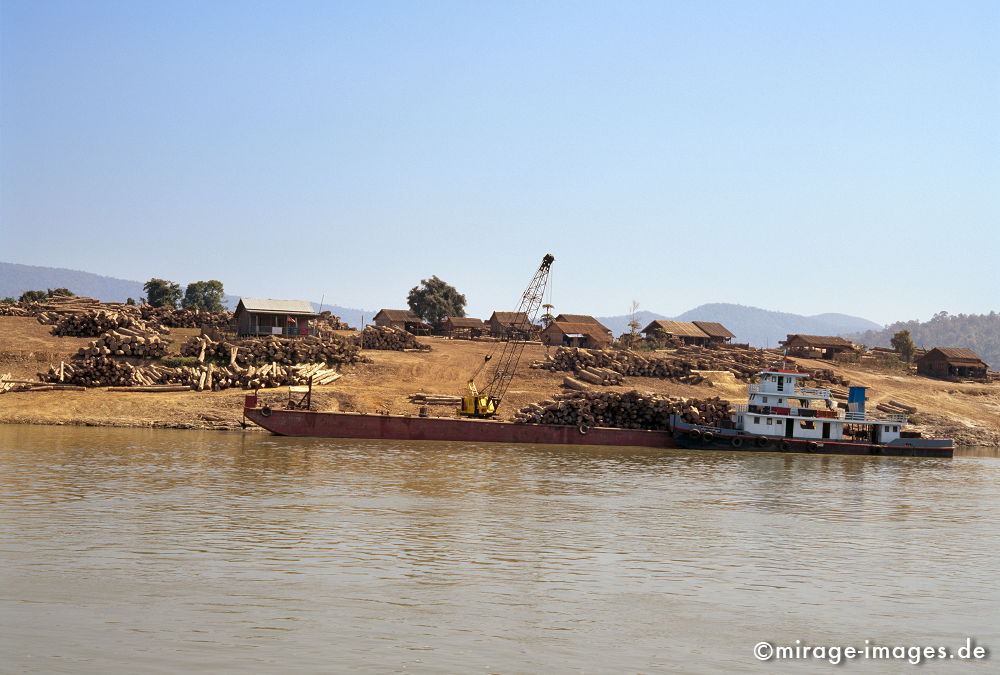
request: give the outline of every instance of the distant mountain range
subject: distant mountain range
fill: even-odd
[[[881,325],[863,318],[833,313],[805,316],[728,303],[713,303],[699,306],[675,317],[669,317],[649,312],[639,312],[637,316],[643,328],[652,321],[659,319],[683,321],[711,321],[721,323],[736,335],[735,342],[745,342],[762,347],[774,347],[789,334],[796,333],[822,335],[838,335],[846,333],[882,329]],[[629,315],[599,317],[600,321],[617,335],[628,331]]]
[[[830,313],[806,316],[726,303],[700,305],[674,318],[648,311],[637,312],[637,319],[643,328],[656,318],[689,321],[699,320],[720,322],[736,335],[735,341],[762,347],[774,347],[790,333],[829,335],[846,335],[868,345],[886,344],[893,331],[900,329],[895,324],[887,329],[867,319],[841,314]],[[0,262],[0,297],[18,297],[25,291],[64,287],[79,295],[93,297],[110,302],[124,302],[129,296],[137,300],[144,295],[143,282],[119,279],[81,271]],[[933,346],[966,346],[988,352],[988,362],[996,367],[993,343],[982,335],[991,335],[992,319],[988,322],[983,314],[984,319],[976,321],[975,335],[964,340],[959,334],[939,338],[949,344]],[[363,318],[370,323],[375,311],[326,304],[321,308],[330,311],[352,326],[360,327]],[[629,315],[597,317],[617,335],[628,331]],[[911,330],[918,345],[932,338],[915,322],[897,325]],[[226,295],[225,300],[230,309],[235,308],[239,295]],[[932,327],[939,335],[944,321],[939,318]],[[947,324],[955,332],[959,323],[952,321]],[[314,308],[320,309],[319,303],[313,302]],[[586,308],[573,308],[583,313]]]
[[[9,297],[17,298],[26,291],[66,288],[78,295],[96,298],[106,302],[124,302],[130,297],[137,301],[144,296],[143,282],[120,279],[75,270],[0,262],[0,298]],[[375,312],[324,304],[321,309],[330,311],[352,326],[360,327],[362,316],[369,322]],[[225,295],[223,299],[229,309],[234,309],[239,300],[240,295]],[[319,303],[312,302],[317,312],[320,308]]]

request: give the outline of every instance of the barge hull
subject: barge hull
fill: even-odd
[[[244,408],[246,418],[274,434],[288,436],[336,438],[536,444],[618,446],[629,447],[676,448],[673,436],[669,431],[655,431],[594,427],[590,428],[558,425],[532,425],[490,420],[422,417],[277,409],[266,411],[262,407]]]

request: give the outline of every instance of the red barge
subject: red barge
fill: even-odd
[[[253,396],[248,396],[244,414],[247,419],[277,435],[361,439],[413,440],[532,444],[589,445],[664,448],[676,447],[672,432],[666,431],[551,425],[530,425],[487,419],[447,418],[280,409],[272,409],[267,406],[257,406]]]

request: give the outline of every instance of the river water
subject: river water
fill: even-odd
[[[757,662],[751,651],[760,640],[780,645],[939,645],[955,650],[969,639],[1000,650],[1000,460],[994,450],[967,450],[952,460],[418,443],[279,438],[263,434],[62,427],[0,426],[0,671],[57,673],[214,672],[462,673],[820,671],[834,667],[824,660]],[[907,661],[851,663],[867,672],[908,670]],[[999,655],[976,664],[982,673],[994,666]]]

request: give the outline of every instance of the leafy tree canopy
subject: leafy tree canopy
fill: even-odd
[[[910,363],[915,351],[915,346],[911,338],[909,330],[901,330],[894,334],[890,341],[893,348],[906,363]]]
[[[55,289],[47,289],[46,291],[36,290],[25,291],[20,297],[19,302],[42,302],[47,299],[59,296],[70,297],[76,295],[67,288],[57,288]]]
[[[430,324],[438,326],[448,317],[465,317],[466,297],[458,292],[455,288],[439,278],[435,275],[428,279],[421,280],[421,285],[413,288],[409,292],[407,299],[408,306],[414,313]]]
[[[186,289],[182,303],[184,309],[212,312],[225,312],[225,307],[222,301],[224,293],[223,284],[217,280],[191,282]]]
[[[177,308],[178,303],[181,299],[181,290],[178,284],[165,280],[156,278],[152,278],[144,284],[143,288],[147,295],[147,303],[154,307],[168,307]]]

